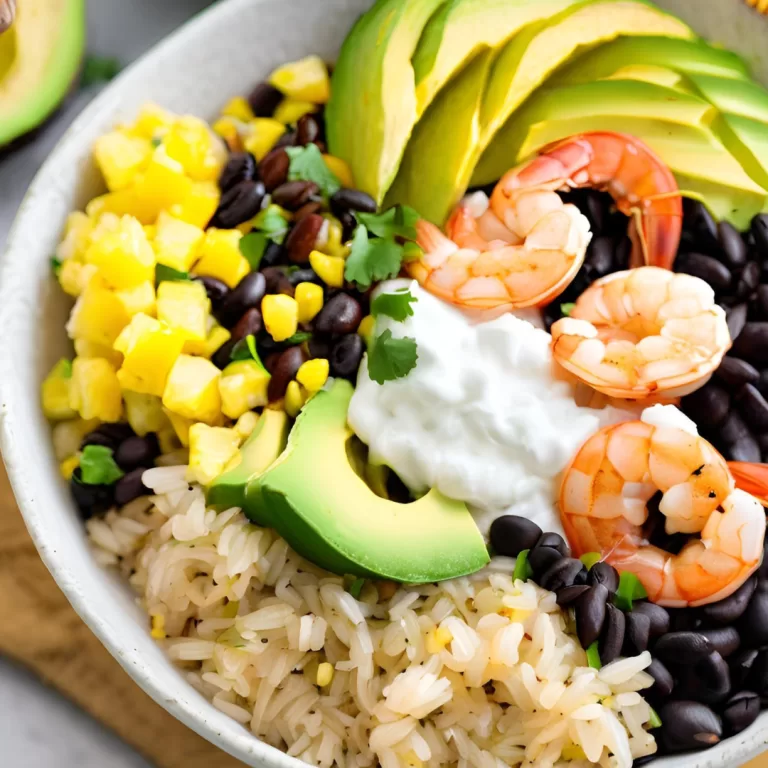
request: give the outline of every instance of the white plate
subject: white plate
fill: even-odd
[[[71,353],[64,329],[70,302],[51,278],[49,260],[57,244],[67,215],[100,191],[100,182],[89,156],[93,140],[119,120],[131,118],[143,102],[151,99],[169,108],[211,118],[231,95],[244,93],[275,65],[314,52],[332,60],[355,17],[369,5],[370,0],[228,0],[212,8],[172,35],[110,85],[75,122],[40,171],[20,209],[0,270],[0,431],[2,451],[18,503],[41,556],[75,609],[133,678],[154,699],[191,728],[250,766],[303,766],[300,762],[258,741],[249,731],[218,711],[191,688],[152,641],[131,594],[117,578],[98,567],[87,546],[81,522],[60,475],[51,449],[50,428],[39,407],[39,385],[55,359]],[[681,13],[703,33],[716,34],[718,41],[735,46],[751,58],[764,51],[768,27],[737,0],[671,0],[663,4]],[[746,732],[705,753],[660,761],[655,766],[737,766],[762,750],[768,741],[768,712]],[[768,76],[768,66],[761,61],[762,76]]]

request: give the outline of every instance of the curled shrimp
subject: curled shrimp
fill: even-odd
[[[445,234],[424,219],[417,224],[417,239],[424,256],[408,264],[408,272],[435,295],[456,305],[477,309],[514,309],[544,305],[563,292],[581,267],[591,237],[588,222],[575,206],[563,202],[555,191],[586,187],[609,191],[623,214],[633,214],[633,263],[670,267],[676,254],[682,226],[682,203],[673,174],[641,140],[624,134],[597,132],[578,135],[556,143],[505,174],[494,189],[489,202],[465,198],[448,221]]]
[[[731,346],[730,336],[723,309],[715,304],[714,290],[700,278],[647,266],[611,274],[596,281],[579,297],[569,317],[558,320],[551,328],[553,357],[564,368],[595,389],[610,396],[627,399],[642,399],[656,394],[671,398],[687,394],[705,384]]]
[[[722,599],[733,593],[757,568],[761,560],[766,523],[764,510],[756,498],[736,487],[725,460],[706,440],[686,430],[637,420],[604,428],[587,440],[564,473],[559,500],[561,519],[575,556],[597,551],[618,570],[635,573],[652,601],[669,606],[697,606]],[[694,534],[676,555],[649,543],[654,527],[663,521],[666,534]],[[648,512],[660,492],[657,515]]]

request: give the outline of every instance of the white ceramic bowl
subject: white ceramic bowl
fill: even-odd
[[[51,446],[50,429],[41,412],[38,398],[39,384],[54,361],[70,351],[64,328],[70,303],[50,276],[49,257],[55,250],[66,216],[100,191],[100,183],[89,156],[93,140],[119,120],[130,118],[144,101],[153,100],[169,108],[211,118],[231,95],[243,93],[277,64],[314,52],[332,60],[355,17],[369,6],[371,0],[229,0],[213,7],[170,37],[121,76],[81,114],[39,172],[19,212],[0,270],[0,432],[3,456],[24,518],[44,561],[78,613],[132,677],[154,699],[195,731],[251,766],[303,766],[300,762],[258,741],[246,729],[218,711],[189,686],[154,643],[127,587],[96,565],[87,546],[81,522],[58,472]],[[740,50],[756,63],[768,83],[768,63],[754,60],[764,49],[768,25],[734,0],[669,0],[661,4],[682,15],[702,33]],[[768,712],[746,732],[705,753],[660,761],[657,766],[738,766],[761,751],[768,742]]]

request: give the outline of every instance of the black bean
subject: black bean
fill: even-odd
[[[333,195],[330,200],[332,210],[337,216],[341,213],[351,211],[355,211],[369,213],[375,213],[377,209],[376,201],[369,195],[359,190],[347,188],[342,188]]]
[[[281,148],[295,146],[297,143],[297,135],[295,130],[284,133],[280,138],[279,138],[275,145],[277,148]]]
[[[653,761],[658,758],[660,753],[658,752],[653,754],[644,756],[639,758],[634,758],[632,762],[632,768],[639,768]],[[659,747],[659,745],[656,746]]]
[[[670,701],[663,705],[659,713],[662,723],[661,732],[663,744],[669,751],[674,752],[692,749],[703,749],[717,744],[722,737],[722,724],[720,718],[708,707],[697,702],[689,701]]]
[[[311,339],[308,342],[308,347],[311,358],[317,358],[330,359],[333,344],[331,339],[328,337],[313,335]]]
[[[765,284],[758,286],[754,303],[762,319],[768,318],[768,285]]]
[[[323,285],[322,281],[312,268],[308,267],[294,270],[288,274],[289,281],[294,287],[302,283],[313,283],[319,285]]]
[[[735,355],[752,363],[761,368],[768,363],[768,322],[747,322],[741,333],[735,341],[732,350]]]
[[[680,678],[677,683],[677,695],[682,698],[694,700],[709,705],[715,705],[723,701],[731,691],[730,671],[728,665],[717,651],[713,651],[710,655],[695,665],[680,668]]]
[[[728,308],[726,311],[726,320],[731,340],[734,341],[741,333],[747,321],[748,307],[744,302]]]
[[[619,609],[610,603],[606,603],[606,618],[603,629],[602,636],[598,648],[600,659],[602,664],[607,664],[614,660],[620,655],[624,639],[626,620],[625,614]]]
[[[261,82],[253,88],[248,97],[248,101],[254,113],[257,117],[271,117],[279,104],[284,98],[282,92],[268,82]]]
[[[230,289],[223,281],[207,276],[195,277],[196,280],[204,285],[208,297],[214,310],[217,308],[226,297]]]
[[[583,593],[587,591],[590,587],[584,584],[566,587],[557,593],[557,604],[561,607],[565,607],[570,605],[578,599]]]
[[[754,238],[755,245],[763,259],[768,259],[768,214],[762,213],[757,215],[752,219],[751,226],[751,232]]]
[[[751,599],[757,584],[757,576],[752,576],[731,595],[717,602],[702,606],[701,613],[707,623],[722,626],[729,625],[739,619],[746,609]]]
[[[731,411],[720,425],[720,434],[723,440],[728,444],[732,444],[745,437],[749,437],[750,433],[749,429],[739,414],[735,411]]]
[[[700,426],[707,427],[715,427],[725,420],[730,408],[730,398],[727,391],[716,384],[711,382],[683,398],[681,405],[683,411]]]
[[[672,675],[664,664],[658,658],[653,658],[650,665],[644,670],[655,680],[651,690],[655,695],[661,698],[665,698],[670,695],[674,687],[674,680]]]
[[[759,586],[755,591],[746,609],[739,620],[738,625],[742,641],[746,647],[758,647],[768,644],[768,590]]]
[[[557,550],[550,547],[537,547],[531,550],[528,556],[528,560],[537,578],[547,571],[550,567],[562,558],[562,554]]]
[[[287,180],[290,163],[290,159],[288,154],[284,148],[275,148],[268,153],[261,161],[259,165],[259,174],[265,186],[267,192],[271,192],[282,184]]]
[[[216,313],[219,321],[224,326],[231,329],[242,316],[248,309],[259,306],[266,291],[266,278],[259,272],[252,272],[241,279],[237,286],[227,295]]]
[[[307,114],[299,118],[296,127],[296,139],[297,145],[302,146],[306,145],[321,139],[322,136],[320,124],[315,116],[311,114]]]
[[[356,376],[365,348],[365,344],[362,338],[357,334],[348,334],[333,343],[329,357],[331,374],[337,377],[352,379]]]
[[[667,663],[686,665],[693,665],[707,657],[713,650],[712,646],[708,639],[698,632],[688,631],[669,632],[657,640],[653,653]]]
[[[698,277],[706,282],[717,292],[725,291],[730,286],[732,279],[731,272],[723,263],[712,257],[701,253],[692,252],[679,255],[675,263],[676,271],[686,273]]]
[[[352,239],[355,229],[357,225],[357,221],[355,217],[351,212],[348,211],[337,214],[337,217],[342,226],[342,241],[346,242]]]
[[[222,195],[218,208],[208,226],[226,229],[232,229],[254,217],[259,211],[265,195],[265,187],[263,182],[251,180],[239,182]]]
[[[344,293],[338,293],[329,300],[325,304],[314,320],[314,328],[318,333],[339,334],[347,334],[355,332],[359,326],[363,316],[362,306],[354,297]]]
[[[731,673],[732,685],[736,688],[747,687],[751,689],[754,687],[747,682],[755,679],[752,671],[760,652],[755,649],[742,649],[729,658],[729,665]]]
[[[591,190],[588,190],[584,201],[583,210],[590,222],[593,233],[598,237],[603,234],[609,214],[608,204],[605,195],[601,193],[596,193]]]
[[[750,463],[759,462],[761,459],[761,452],[758,444],[756,440],[752,435],[748,435],[727,446],[726,452],[728,460],[746,462]]]
[[[760,377],[760,372],[750,364],[745,361],[735,357],[729,356],[725,356],[715,374],[719,378],[726,383],[734,387],[748,383],[753,384],[759,381]]]
[[[262,269],[287,263],[288,259],[287,252],[282,244],[271,241],[268,242],[258,266]]]
[[[684,198],[684,223],[686,227],[693,235],[703,245],[709,248],[719,248],[718,235],[718,230],[714,219],[708,209],[701,202],[688,198]]]
[[[563,558],[556,562],[543,574],[539,580],[540,587],[550,591],[556,592],[566,587],[575,585],[581,573],[586,572],[586,568],[580,560],[571,558]]]
[[[740,267],[746,262],[747,256],[747,247],[740,233],[733,225],[726,221],[720,221],[718,225],[718,235],[726,259],[731,267]]]
[[[224,193],[237,184],[243,181],[250,181],[255,179],[257,175],[257,165],[254,156],[248,152],[234,152],[230,156],[220,175],[218,183],[220,188]]]
[[[536,543],[536,547],[549,547],[555,549],[564,557],[570,557],[571,553],[570,548],[561,535],[555,532],[544,532]]]
[[[619,241],[616,247],[615,256],[615,268],[619,270],[628,269],[632,250],[632,242],[628,235],[624,235]]]
[[[313,182],[296,180],[298,181],[287,181],[275,188],[272,192],[272,201],[276,204],[288,210],[293,211],[297,210],[310,201],[313,196],[319,193],[319,186]]]
[[[319,234],[326,222],[320,214],[310,214],[295,224],[286,237],[285,244],[290,262],[302,265],[308,263],[310,253],[314,248]]]
[[[703,635],[708,638],[712,646],[722,657],[726,658],[730,656],[740,647],[741,641],[738,631],[731,626],[706,629],[700,629],[699,632]]]
[[[604,236],[602,237],[596,237],[591,243],[588,250],[586,258],[587,262],[591,267],[594,273],[597,277],[601,277],[611,272],[614,264],[614,259],[615,243],[612,237]]]
[[[294,214],[294,222],[297,223],[307,216],[314,214],[319,214],[323,212],[323,207],[322,203],[315,201],[310,201],[301,206]]]
[[[230,339],[222,345],[213,355],[211,359],[215,366],[221,370],[223,370],[230,362],[231,354],[237,341]]]
[[[673,609],[669,608],[668,611],[670,618],[670,632],[687,632],[697,630],[702,624],[701,620],[696,611],[693,611],[687,608]]]
[[[89,485],[81,482],[80,468],[78,467],[74,472],[70,481],[70,488],[75,502],[83,518],[87,519],[95,515],[102,515],[114,504],[114,485]]]
[[[245,338],[250,335],[257,336],[263,328],[263,322],[260,310],[256,306],[246,311],[237,323],[232,330],[231,338],[237,342]]]
[[[542,533],[540,527],[534,522],[525,517],[513,515],[502,515],[494,520],[490,528],[489,535],[491,546],[497,554],[509,557],[517,557],[522,550],[532,550]]]
[[[647,616],[650,620],[649,635],[651,639],[655,639],[668,632],[670,625],[670,616],[667,610],[663,607],[654,603],[643,601],[639,601],[633,603],[633,613],[640,614]]]
[[[764,368],[760,373],[760,379],[756,385],[758,389],[764,396],[768,395],[768,368]]]
[[[602,584],[608,589],[609,593],[614,594],[618,588],[619,584],[619,575],[615,568],[605,562],[601,561],[594,564],[588,573],[587,582],[591,587],[598,583]]]
[[[737,399],[739,407],[747,422],[753,429],[761,431],[768,430],[768,402],[753,384],[746,384],[741,387],[737,393]]]
[[[582,647],[586,649],[599,638],[604,625],[607,611],[606,605],[609,595],[608,591],[601,583],[587,590],[576,602],[575,606],[577,633]]]
[[[80,446],[81,450],[88,445],[96,445],[103,446],[115,451],[122,441],[134,435],[132,428],[128,424],[116,423],[101,424],[97,429],[86,435],[82,441]]]
[[[734,735],[746,729],[756,720],[760,712],[760,698],[756,693],[748,691],[742,691],[730,697],[723,707],[722,717],[725,728],[729,735]]]
[[[760,281],[760,265],[753,261],[746,264],[738,280],[736,290],[736,295],[741,298],[747,298],[753,293],[758,286]]]
[[[275,364],[268,386],[267,394],[270,402],[275,402],[284,396],[289,383],[294,379],[299,367],[309,358],[300,344],[299,346],[291,346],[281,353]]]
[[[114,488],[114,499],[116,504],[120,506],[124,505],[138,497],[150,494],[151,490],[144,485],[142,480],[143,474],[147,468],[145,467],[139,467],[126,474],[118,480]]]
[[[143,437],[135,436],[129,437],[121,443],[115,452],[114,457],[117,464],[124,470],[132,470],[141,466],[152,466],[155,459],[160,453],[157,437],[151,433]]]
[[[764,700],[768,695],[768,651],[761,649],[754,661],[745,680],[742,684],[744,688],[757,692]]]
[[[295,288],[285,271],[277,267],[267,267],[260,270],[266,281],[266,294],[281,294],[290,296],[294,296]]]

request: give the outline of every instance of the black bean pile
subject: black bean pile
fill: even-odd
[[[579,560],[571,557],[569,546],[558,533],[545,533],[529,519],[507,514],[494,521],[489,534],[493,553],[514,558],[527,549],[534,582],[556,593],[558,606],[571,609],[579,639],[585,649],[597,641],[601,664],[609,663],[618,657],[635,655],[647,650],[653,655],[652,665],[646,670],[656,683],[642,693],[661,718],[661,727],[655,732],[660,754],[705,749],[753,724],[763,706],[768,706],[768,557],[764,556],[762,568],[732,595],[724,600],[698,608],[668,609],[645,600],[635,601],[630,612],[619,609],[613,599],[619,584],[619,574],[611,565],[600,561],[589,569]]]

